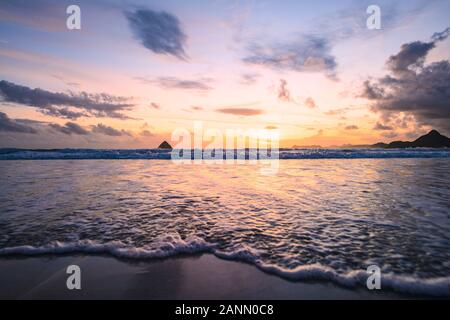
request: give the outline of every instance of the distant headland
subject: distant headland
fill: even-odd
[[[431,130],[428,134],[424,135],[413,141],[394,141],[387,144],[382,142],[374,144],[370,147],[379,148],[450,148],[450,140],[447,136],[441,135],[437,130]]]
[[[377,148],[386,149],[393,149],[416,148],[450,148],[450,139],[447,137],[441,134],[436,130],[431,130],[430,132],[420,137],[413,141],[395,141],[388,143],[380,142],[370,145],[357,145],[347,144],[336,146],[332,146],[326,148],[328,149],[343,149],[341,148],[350,149]],[[325,149],[318,145],[314,145],[302,146],[294,145],[291,149]]]

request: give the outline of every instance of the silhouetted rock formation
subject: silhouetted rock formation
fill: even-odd
[[[388,146],[388,144],[381,142],[371,145],[371,147],[376,148],[387,148]]]
[[[450,140],[448,137],[441,135],[437,130],[433,130],[426,134],[411,142],[405,141],[395,141],[388,144],[380,143],[372,145],[372,147],[381,148],[415,148],[419,147],[428,148],[450,148]]]
[[[159,145],[158,149],[167,149],[172,150],[172,146],[166,141],[164,141]]]

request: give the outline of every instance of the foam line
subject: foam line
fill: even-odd
[[[276,265],[263,263],[259,256],[259,252],[246,246],[242,246],[230,252],[225,252],[215,249],[213,245],[198,237],[193,237],[183,240],[177,235],[170,235],[156,241],[152,246],[136,247],[130,247],[119,241],[115,241],[103,244],[88,240],[83,240],[69,243],[55,242],[41,247],[25,246],[10,247],[0,249],[0,256],[19,255],[32,256],[36,255],[51,254],[85,253],[90,254],[109,254],[118,258],[141,259],[164,258],[181,254],[204,253],[211,253],[220,258],[230,260],[247,262],[254,265],[263,271],[292,281],[311,280],[329,281],[342,286],[354,288],[365,288],[368,275],[364,270],[356,270],[343,274],[338,274],[331,268],[317,264],[299,266],[294,269],[286,269]],[[424,295],[440,297],[450,297],[450,277],[427,279],[422,279],[392,274],[382,275],[381,283],[382,289],[388,289],[396,292],[417,295]]]

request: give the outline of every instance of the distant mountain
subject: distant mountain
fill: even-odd
[[[319,145],[307,145],[301,146],[295,145],[290,149],[320,149],[323,148]]]
[[[387,148],[388,146],[388,144],[381,142],[374,144],[369,147],[376,148]]]
[[[331,145],[326,149],[361,149],[372,148],[372,146],[370,145],[356,145],[348,144],[344,144],[342,145]]]
[[[405,141],[395,141],[388,144],[382,143],[378,143],[371,146],[375,148],[416,148],[420,147],[425,148],[450,148],[450,140],[447,136],[441,135],[437,130],[432,130],[427,134],[422,136],[415,140],[411,142]]]
[[[167,149],[172,150],[172,146],[166,141],[164,141],[159,145],[158,149]]]

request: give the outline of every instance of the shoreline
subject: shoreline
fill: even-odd
[[[267,273],[248,263],[221,259],[211,254],[195,254],[151,260],[142,260],[120,259],[107,255],[68,254],[60,255],[45,254],[37,256],[0,256],[0,282],[2,286],[0,293],[0,299],[98,299],[209,300],[229,299],[242,300],[273,300],[284,299],[288,300],[307,299],[415,299],[428,297],[399,294],[390,290],[369,291],[363,288],[348,288],[324,281],[292,281]],[[81,290],[67,290],[66,281],[69,276],[65,269],[72,264],[80,266],[81,272]]]

